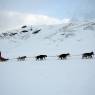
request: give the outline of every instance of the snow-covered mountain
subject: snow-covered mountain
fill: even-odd
[[[58,54],[66,52],[69,52],[75,54],[80,54],[84,52],[86,52],[95,51],[95,44],[94,46],[95,38],[95,22],[93,21],[76,21],[78,22],[73,22],[65,23],[58,25],[43,25],[35,26],[33,25],[29,26],[25,25],[21,27],[18,29],[16,29],[3,33],[0,34],[0,44],[1,42],[0,50],[4,52],[8,53],[8,56],[15,56],[24,55],[33,56],[39,54],[55,55]]]

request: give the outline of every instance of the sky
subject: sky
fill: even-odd
[[[69,21],[69,19],[86,19],[90,19],[95,17],[95,0],[0,0],[0,31],[3,30],[5,30],[9,28],[9,29],[13,27],[13,28],[20,25],[25,24],[53,24],[60,23],[64,21]],[[6,29],[5,28],[6,26]]]

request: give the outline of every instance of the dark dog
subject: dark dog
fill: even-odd
[[[37,61],[38,60],[43,60],[48,56],[46,55],[39,55],[35,57]]]
[[[28,57],[24,56],[20,56],[22,57],[18,57],[17,60],[20,61],[26,61],[24,60]]]
[[[83,53],[82,55],[82,59],[84,58],[88,59],[86,58],[93,58],[94,52],[89,52],[91,53]]]
[[[62,54],[57,57],[62,60],[64,59],[66,59],[68,58],[66,57],[71,55],[68,53],[66,54]]]

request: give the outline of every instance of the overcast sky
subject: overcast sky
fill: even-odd
[[[38,23],[43,24],[47,23],[46,22],[50,24],[55,23],[59,23],[64,20],[62,19],[68,19],[66,20],[73,18],[73,19],[75,18],[79,18],[77,19],[83,18],[87,19],[94,18],[95,16],[95,0],[0,0],[0,30],[3,30],[4,28],[5,27],[10,29],[10,28],[18,26],[16,25],[26,24],[24,23],[29,24],[40,24]],[[44,17],[44,21],[43,19]],[[28,22],[27,20],[28,18]]]

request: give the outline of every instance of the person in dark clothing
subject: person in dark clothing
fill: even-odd
[[[1,61],[6,61],[10,59],[7,59],[3,57],[2,58],[1,52],[0,50],[0,61],[3,62]]]

